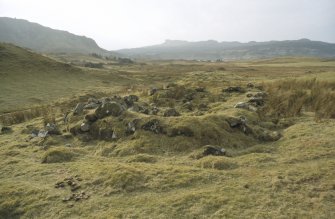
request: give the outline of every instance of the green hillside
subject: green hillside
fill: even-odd
[[[86,54],[91,53],[105,54],[109,54],[109,52],[99,47],[96,42],[92,39],[84,36],[80,36],[70,33],[66,31],[57,30],[34,23],[21,19],[16,19],[5,17],[0,17],[0,42],[12,43],[19,46],[32,49],[38,52],[49,53],[82,53]]]
[[[0,112],[4,112],[15,109],[23,109],[36,104],[48,104],[57,99],[70,96],[88,88],[92,83],[92,76],[85,71],[74,67],[68,64],[57,62],[51,59],[10,44],[0,43]]]

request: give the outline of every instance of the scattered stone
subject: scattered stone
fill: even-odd
[[[115,116],[115,117],[121,115],[124,110],[124,109],[119,103],[115,102],[106,102],[101,105],[95,110],[95,115],[100,119],[110,115]]]
[[[48,131],[44,130],[40,130],[37,136],[41,138],[45,138],[48,134]]]
[[[73,114],[74,115],[81,115],[83,112],[85,105],[84,103],[78,103],[74,109]]]
[[[245,91],[242,87],[236,86],[234,87],[229,87],[225,89],[223,89],[223,92],[234,93],[232,92],[240,93],[244,93]]]
[[[160,124],[159,120],[155,119],[154,119],[152,120],[151,120],[143,125],[142,128],[143,129],[147,131],[150,131],[156,133],[156,134],[163,133],[163,129],[160,125]]]
[[[203,147],[203,156],[213,155],[214,156],[225,156],[226,154],[226,152],[224,148],[221,148],[217,146],[207,145]]]
[[[80,127],[80,130],[83,132],[88,132],[90,129],[90,124],[87,122],[83,122]]]
[[[56,124],[52,123],[47,123],[46,127],[45,125],[45,130],[49,133],[47,134],[54,135],[60,135],[61,133],[58,128]]]
[[[167,109],[164,113],[164,117],[171,117],[180,116],[180,113],[175,110],[177,109],[171,108]]]
[[[126,133],[127,134],[131,134],[135,133],[136,129],[136,126],[134,122],[132,121],[128,123],[127,122]]]

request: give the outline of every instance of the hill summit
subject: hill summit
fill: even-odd
[[[273,41],[261,42],[251,41],[247,43],[243,43],[235,41],[231,42],[220,42],[213,40],[193,42],[177,40],[167,40],[162,44],[138,48],[117,50],[117,52],[125,56],[132,58],[155,59],[170,59],[175,60],[179,59],[190,60],[215,60],[219,59],[226,60],[251,59],[268,58],[283,56],[296,56],[319,57],[335,57],[335,44],[317,41],[313,41],[308,39],[302,39],[298,40]]]

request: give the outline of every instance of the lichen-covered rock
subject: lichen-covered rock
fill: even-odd
[[[95,110],[95,114],[99,120],[100,119],[111,115],[117,117],[115,116],[119,116],[123,113],[124,109],[122,105],[116,102],[106,102],[101,105]]]
[[[84,103],[78,103],[74,109],[73,111],[73,115],[81,115],[83,112],[85,105]]]
[[[143,125],[142,124],[142,129],[156,133],[156,134],[163,133],[163,129],[161,125],[160,126],[160,121],[156,119],[155,119],[148,121],[148,122]]]

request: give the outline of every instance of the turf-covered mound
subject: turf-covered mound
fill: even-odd
[[[78,154],[67,148],[63,147],[56,147],[58,148],[54,148],[47,150],[42,159],[42,163],[60,163],[73,161],[78,155]]]

